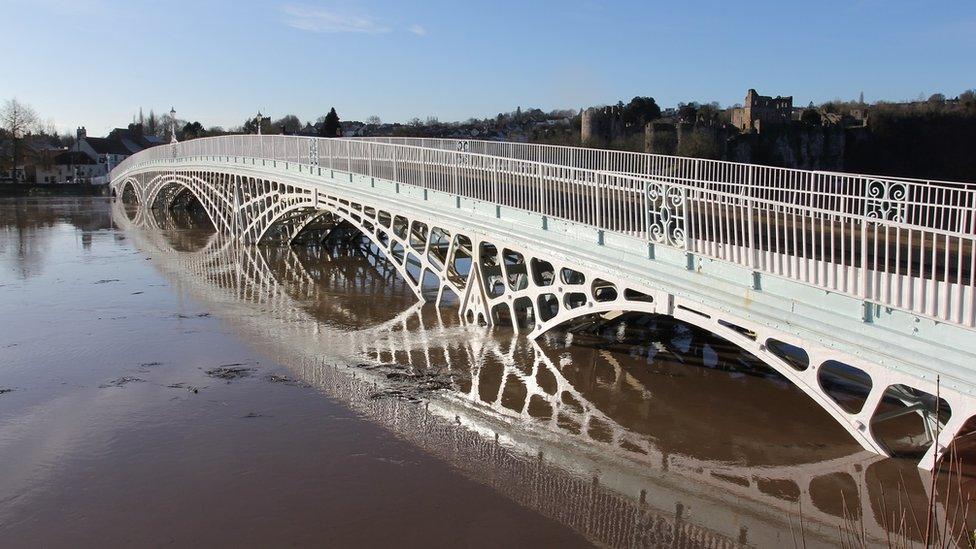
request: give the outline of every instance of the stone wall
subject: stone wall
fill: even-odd
[[[675,124],[664,122],[650,122],[645,127],[645,152],[654,154],[673,155],[677,154],[678,140],[678,136]]]
[[[581,116],[581,140],[583,144],[606,143],[621,137],[623,133],[623,126],[620,107],[615,106],[593,107],[584,110]]]
[[[762,134],[741,134],[730,139],[728,145],[726,159],[731,161],[753,163],[801,169],[828,170],[844,170],[844,165],[846,138],[845,129],[837,127],[816,127],[797,124],[765,130]]]
[[[849,130],[835,126],[827,127],[811,126],[797,123],[766,128],[762,133],[740,133],[730,126],[680,123],[652,122],[645,127],[644,151],[654,154],[687,156],[804,169],[843,170],[845,165],[845,152]]]

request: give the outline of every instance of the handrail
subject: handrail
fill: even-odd
[[[669,162],[711,166],[746,167],[774,172],[797,174],[818,174],[826,176],[856,177],[976,189],[976,182],[962,182],[864,174],[826,170],[810,170],[726,161],[647,153],[558,145],[459,138],[381,137],[348,137],[343,139],[410,145],[428,148],[474,152],[492,150],[487,154],[530,160],[534,157],[543,162],[570,165],[581,168],[635,174],[648,174],[638,168]],[[607,170],[606,165],[622,166],[626,169]],[[573,161],[580,164],[587,162],[591,164],[577,165]],[[690,174],[686,178],[694,179]]]
[[[113,181],[130,169],[146,164],[209,158],[252,158],[316,166],[390,180],[520,209],[724,261],[952,323],[976,328],[976,185],[797,170],[767,171],[769,167],[673,157],[643,156],[672,165],[635,173],[579,167],[572,163],[601,156],[602,167],[612,167],[612,152],[581,149],[595,156],[554,156],[553,150],[519,148],[522,144],[433,140],[404,138],[332,139],[291,136],[234,135],[200,139],[147,149],[125,160],[110,175]]]

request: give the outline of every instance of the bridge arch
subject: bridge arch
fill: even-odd
[[[166,171],[149,174],[147,181],[141,182],[143,199],[141,203],[148,209],[157,208],[170,208],[182,193],[189,193],[200,203],[215,228],[222,232],[233,234],[234,207],[231,198],[227,196],[225,189],[218,188],[213,181],[203,177],[197,171],[189,173]]]
[[[143,201],[140,192],[142,188],[137,182],[134,177],[128,177],[120,184],[118,196],[123,200],[121,201],[137,205],[141,205]],[[116,196],[116,189],[113,187],[113,196]]]
[[[863,371],[877,371],[868,362],[809,343],[734,315],[682,300],[665,291],[653,289],[561,260],[557,256],[537,252],[516,243],[507,243],[487,236],[467,235],[453,228],[443,229],[430,224],[417,239],[415,224],[428,224],[407,216],[328,196],[321,196],[316,208],[307,202],[282,210],[262,234],[263,239],[277,222],[294,224],[287,240],[293,240],[310,227],[310,220],[326,213],[356,229],[383,253],[421,301],[429,300],[422,290],[424,276],[409,272],[408,265],[413,260],[421,273],[430,272],[438,278],[438,304],[445,289],[461,297],[460,315],[468,322],[484,319],[489,324],[510,324],[515,331],[534,339],[554,328],[585,316],[612,315],[635,312],[668,316],[697,327],[726,340],[747,352],[794,385],[821,408],[855,440],[865,448],[883,455],[889,455],[889,451],[871,429],[873,418],[889,385],[873,383],[860,408],[850,411],[825,388],[817,371],[832,362],[846,364]],[[458,236],[471,242],[471,263],[468,272],[460,272],[468,281],[468,287],[447,275],[448,269],[431,261],[430,251],[434,232],[438,229],[445,231],[452,244],[446,254],[446,264],[453,263]],[[806,356],[806,366],[801,368],[777,349],[785,345],[800,349]],[[380,220],[384,215],[390,218],[385,227]],[[548,305],[552,314],[542,313]]]
[[[600,316],[607,319],[633,312],[667,316],[699,328],[728,341],[750,354],[794,385],[828,414],[855,440],[865,448],[883,455],[890,454],[871,430],[872,419],[887,388],[874,383],[860,408],[853,412],[845,408],[823,385],[817,373],[823,365],[833,361],[877,374],[878,368],[866,361],[806,342],[788,334],[766,327],[742,317],[681,299],[668,292],[647,287],[578,265],[573,265],[550,254],[542,254],[518,245],[497,246],[488,240],[481,240],[478,246],[478,265],[485,288],[499,288],[487,296],[485,307],[491,314],[490,323],[509,324],[517,332],[535,339],[556,327],[584,317]],[[785,344],[803,351],[807,356],[807,367],[799,368],[783,354],[774,352],[777,344]],[[485,258],[485,248],[496,248],[488,253],[499,259]],[[883,386],[883,376],[878,375]]]
[[[957,263],[964,265],[943,280],[912,268],[906,273],[870,252],[872,231],[922,230],[929,236],[918,249],[969,250],[971,239],[969,217],[953,213],[944,224],[929,227],[910,206],[898,205],[896,220],[874,216],[875,202],[858,203],[861,179],[842,189],[855,197],[823,212],[802,201],[819,192],[817,175],[805,173],[800,190],[774,196],[763,194],[780,183],[756,185],[733,174],[717,175],[718,180],[658,181],[671,172],[608,172],[603,168],[516,158],[513,153],[469,153],[466,147],[446,149],[351,140],[275,139],[234,136],[152,149],[113,172],[113,187],[133,186],[147,208],[181,184],[202,203],[218,231],[250,244],[285,236],[291,241],[329,215],[362,231],[424,301],[427,278],[436,284],[438,305],[449,292],[457,295],[463,320],[489,323],[511,321],[517,332],[537,336],[557,325],[585,315],[635,311],[672,316],[734,342],[801,387],[871,451],[886,453],[872,432],[872,419],[891,388],[905,386],[897,396],[912,400],[914,393],[938,393],[938,374],[951,381],[941,392],[953,411],[929,451],[939,456],[976,408],[970,368],[974,340],[950,343],[975,321],[971,277],[961,254],[925,267],[941,271]],[[825,231],[849,231],[851,246],[835,261],[832,241],[811,253],[778,244],[797,223],[823,228],[824,215],[840,224]],[[870,378],[871,384],[856,410],[829,396],[829,380],[820,373],[842,363]],[[782,353],[791,347],[803,350],[802,368]],[[660,204],[652,190],[667,186],[671,201]],[[675,222],[664,239],[655,229]],[[944,357],[945,365],[927,364],[927,357]],[[563,231],[574,241],[564,246],[559,239]],[[735,226],[718,227],[723,215]],[[814,313],[805,320],[795,307]],[[766,222],[765,235],[751,233]],[[766,279],[777,291],[763,292]],[[922,186],[905,180],[897,186]],[[895,336],[894,350],[885,346]],[[750,175],[760,167],[746,166]]]
[[[437,227],[428,227],[420,239],[420,225],[429,226],[427,221],[332,196],[318,194],[277,211],[258,233],[251,225],[246,230],[257,233],[255,244],[261,244],[273,236],[283,243],[292,244],[314,230],[327,234],[340,225],[350,227],[366,238],[374,249],[381,253],[422,302],[435,301],[440,304],[445,288],[460,296],[462,291],[457,282],[444,275],[446,267],[436,264],[431,257],[432,244],[429,239]],[[433,297],[424,292],[425,284],[432,284],[431,275],[437,280],[437,296]],[[406,233],[398,229],[401,224],[407,227]]]
[[[248,220],[238,225],[245,241],[260,245],[275,239],[291,243],[315,227],[314,221],[327,215],[359,232],[384,256],[421,301],[440,301],[448,291],[459,297],[459,313],[465,321],[499,325],[509,321],[516,332],[535,339],[555,327],[581,317],[636,312],[667,315],[717,335],[747,351],[789,381],[829,414],[851,437],[867,449],[886,456],[890,453],[871,430],[872,419],[889,384],[881,383],[871,389],[859,411],[848,410],[826,390],[817,373],[824,364],[835,361],[877,374],[878,369],[862,360],[819,347],[728,313],[683,300],[666,291],[646,287],[532,248],[518,242],[467,231],[452,224],[436,221],[430,216],[419,216],[284,184],[255,179],[258,191],[234,209],[233,198],[210,196],[221,191],[206,186],[214,175],[161,174],[149,180],[149,205],[161,199],[172,201],[164,191],[177,187],[188,190],[202,202],[215,225],[234,235],[234,214]],[[771,340],[799,347],[808,355],[809,368],[799,370],[769,348]],[[468,241],[470,264],[449,276],[451,266],[456,260],[459,237]],[[439,230],[449,241],[440,264],[432,260],[433,236]],[[434,299],[423,290],[431,277],[436,281],[438,295]],[[226,206],[236,212],[227,215]]]

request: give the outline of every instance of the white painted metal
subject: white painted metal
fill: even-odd
[[[245,242],[260,243],[273,233],[290,242],[323,211],[357,228],[388,258],[421,299],[425,299],[424,278],[432,278],[438,303],[449,290],[460,300],[459,313],[469,321],[491,323],[505,317],[516,319],[516,330],[535,335],[580,316],[635,311],[669,315],[717,333],[747,349],[801,388],[869,451],[887,453],[869,427],[886,390],[899,384],[945,398],[953,412],[921,466],[930,466],[976,410],[974,296],[973,190],[964,185],[880,179],[864,180],[858,195],[857,175],[827,183],[815,171],[792,182],[757,180],[758,166],[692,163],[696,179],[589,169],[557,163],[469,152],[480,142],[455,142],[453,149],[367,141],[268,136],[231,136],[191,141],[140,152],[112,171],[112,186],[120,194],[132,192],[147,206],[172,195],[166,189],[182,186],[198,197],[219,230]],[[820,368],[832,360],[866,371],[872,381],[862,409],[849,412],[821,385]],[[800,346],[809,356],[809,367],[797,370],[769,349],[772,341]],[[583,159],[610,167],[611,152],[572,149]],[[471,264],[462,277],[453,263],[466,242]],[[433,240],[434,233],[447,238],[447,249]],[[563,150],[540,149],[545,160]],[[951,195],[950,204],[934,200]]]
[[[173,145],[170,152],[159,146],[130,157],[113,171],[113,179],[131,167],[172,158],[252,158],[320,166],[390,180],[520,209],[616,233],[640,237],[652,244],[680,249],[899,309],[967,327],[976,327],[976,185],[798,170],[695,159],[567,147],[460,140],[390,138],[359,140],[247,135],[200,139]]]

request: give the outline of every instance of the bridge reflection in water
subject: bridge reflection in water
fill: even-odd
[[[381,254],[354,233],[334,233],[322,246],[246,246],[213,231],[206,219],[184,210],[127,209],[119,202],[114,216],[173,283],[207,304],[247,340],[294,370],[297,376],[405,438],[524,505],[560,521],[600,543],[615,546],[777,546],[799,543],[801,518],[806,545],[837,545],[849,530],[862,531],[869,542],[883,542],[892,530],[913,540],[922,540],[928,501],[933,496],[940,519],[964,513],[958,501],[971,481],[939,477],[934,481],[910,461],[887,459],[864,451],[798,388],[734,345],[704,331],[665,317],[626,315],[598,323],[582,321],[534,340],[505,331],[461,323],[454,313],[416,303],[413,292]],[[911,446],[909,439],[890,441]]]

